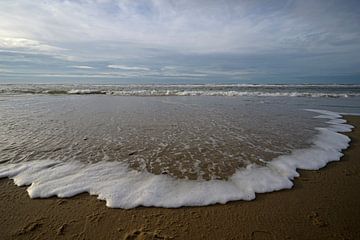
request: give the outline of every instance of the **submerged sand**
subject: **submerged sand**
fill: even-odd
[[[86,194],[69,199],[52,198],[48,199],[29,199],[24,187],[16,187],[11,180],[5,179],[0,180],[0,239],[360,239],[360,189],[360,148],[359,144],[360,136],[360,117],[347,116],[348,122],[356,126],[353,132],[348,134],[352,140],[350,148],[345,151],[341,161],[328,164],[324,169],[317,171],[300,171],[301,177],[296,179],[294,189],[264,194],[258,194],[256,200],[248,202],[242,201],[204,207],[185,207],[177,209],[149,208],[142,207],[129,210],[107,208],[104,202]]]

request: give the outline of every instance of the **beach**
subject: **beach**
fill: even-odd
[[[0,3],[0,240],[34,239],[122,240],[167,239],[202,240],[263,239],[267,240],[360,239],[360,70],[360,1],[319,0],[249,1],[85,0],[61,0],[47,1],[6,0]]]
[[[201,207],[183,207],[174,209],[146,207],[139,207],[127,210],[107,208],[105,202],[87,194],[81,194],[72,198],[66,198],[30,199],[26,191],[26,187],[16,187],[11,179],[0,179],[0,230],[0,239],[7,239],[360,239],[360,214],[359,193],[360,149],[359,143],[360,137],[360,117],[346,116],[346,120],[355,127],[353,131],[347,134],[352,140],[349,148],[345,150],[340,162],[329,163],[326,167],[317,171],[300,170],[300,177],[295,179],[293,189],[257,195],[256,199],[252,201],[240,201]]]

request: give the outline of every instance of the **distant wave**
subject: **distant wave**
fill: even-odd
[[[105,94],[108,92],[99,90],[83,89],[73,89],[68,91],[67,90],[67,94]]]
[[[331,93],[319,92],[315,93],[307,92],[271,92],[249,91],[165,91],[167,92],[161,91],[152,90],[150,91],[141,90],[139,91],[115,91],[106,93],[106,94],[124,96],[231,96],[254,96],[277,97],[285,96],[292,97],[334,97],[332,98],[347,97],[360,96],[360,93],[351,94],[353,93]]]
[[[121,96],[230,96],[250,96],[273,97],[321,97],[340,98],[355,97],[360,96],[360,85],[341,85],[337,84],[325,85],[278,85],[274,84],[268,85],[246,84],[228,84],[182,85],[41,85],[13,85],[0,85],[0,95],[36,94],[51,95],[64,94],[75,95],[101,94]]]

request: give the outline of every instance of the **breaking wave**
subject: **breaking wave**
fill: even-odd
[[[231,97],[238,96],[282,97],[319,97],[340,98],[355,97],[360,96],[360,85],[272,85],[241,84],[225,85],[210,84],[204,85],[45,85],[39,84],[37,85],[0,85],[0,95],[42,94],[51,95],[57,95],[62,94],[75,95],[101,94],[121,96],[227,96]]]

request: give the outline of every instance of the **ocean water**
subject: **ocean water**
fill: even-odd
[[[256,193],[268,192],[292,187],[293,178],[299,176],[295,169],[318,169],[325,166],[327,162],[339,160],[342,155],[341,150],[346,149],[351,139],[340,133],[350,131],[352,127],[343,120],[341,114],[360,114],[360,85],[354,85],[0,85],[0,177],[11,177],[17,185],[29,185],[27,190],[31,198],[56,196],[61,197],[70,197],[83,192],[88,192],[105,201],[108,207],[130,208],[142,205],[165,207],[198,206],[237,200],[253,200]]]
[[[289,85],[279,84],[275,85],[267,84],[227,84],[179,85],[173,85],[169,84],[159,85],[155,84],[151,85],[140,84],[126,85],[82,85],[78,84],[70,85],[40,84],[29,85],[13,84],[0,84],[0,95],[31,94],[100,94],[126,96],[279,96],[302,97],[349,97],[360,96],[360,85],[343,85],[339,84],[323,85],[316,85],[312,84],[302,85]]]

